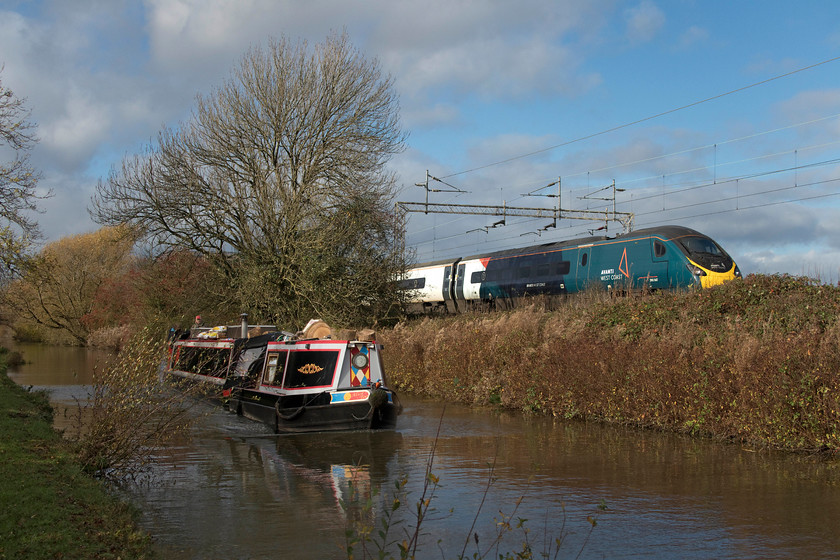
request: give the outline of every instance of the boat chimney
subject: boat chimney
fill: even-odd
[[[248,335],[248,314],[243,312],[240,316],[241,320],[241,332],[240,337],[245,339]]]

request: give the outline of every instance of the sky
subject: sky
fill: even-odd
[[[37,218],[47,241],[96,230],[87,210],[98,183],[126,157],[145,151],[164,127],[174,127],[190,118],[198,94],[208,94],[228,77],[248,49],[279,38],[320,43],[331,33],[346,31],[353,45],[395,79],[407,149],[387,163],[398,177],[399,202],[425,202],[441,205],[473,205],[562,210],[562,219],[409,212],[405,242],[420,263],[597,234],[617,235],[626,230],[621,223],[605,219],[611,209],[632,220],[633,229],[669,224],[688,226],[712,237],[735,259],[743,273],[804,275],[835,284],[840,275],[840,1],[632,0],[403,1],[287,0],[82,0],[0,1],[0,80],[26,102],[41,138],[30,159],[42,174],[40,189],[51,192]]]

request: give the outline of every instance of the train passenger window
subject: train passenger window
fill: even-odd
[[[519,268],[519,277],[522,278],[526,278],[530,276],[531,272],[531,267],[529,266],[524,266]]]
[[[556,274],[560,275],[564,275],[569,274],[570,270],[570,261],[561,261],[555,265]]]
[[[588,259],[588,255],[587,253],[583,253],[581,257],[581,266],[586,266]]]
[[[474,284],[484,282],[486,279],[486,271],[476,271],[471,274],[470,282]]]
[[[423,278],[404,279],[397,282],[398,288],[402,290],[421,289],[425,287],[425,277],[421,277]]]
[[[548,276],[549,274],[549,265],[548,263],[544,263],[537,266],[536,271],[536,275],[537,277],[541,277]]]
[[[666,246],[662,243],[658,241],[654,241],[654,253],[655,257],[662,257],[665,255],[666,251]]]

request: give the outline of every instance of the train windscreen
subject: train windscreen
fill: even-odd
[[[721,272],[727,271],[731,269],[733,265],[732,258],[710,238],[702,236],[687,236],[678,239],[678,243],[685,251],[689,259],[700,266],[712,271]]]
[[[688,251],[689,255],[700,253],[716,256],[726,256],[726,253],[713,241],[710,238],[697,236],[685,237],[679,240],[683,247]]]

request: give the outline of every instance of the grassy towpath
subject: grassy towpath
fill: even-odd
[[[46,395],[21,388],[7,377],[4,352],[0,352],[0,559],[136,559],[153,557],[150,538],[137,527],[132,509],[107,492],[102,483],[85,474],[77,463],[68,443],[52,428],[52,410]]]

